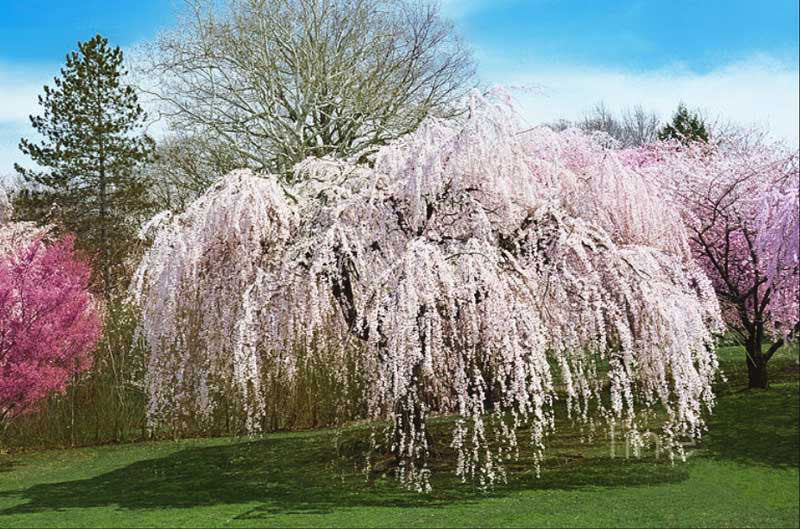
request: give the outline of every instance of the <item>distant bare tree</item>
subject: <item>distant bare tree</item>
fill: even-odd
[[[562,119],[548,125],[553,130],[562,130],[572,127],[576,127],[588,132],[596,131],[605,133],[618,143],[620,147],[634,147],[657,141],[660,121],[656,114],[645,110],[642,106],[637,105],[623,112],[618,116],[611,112],[602,102],[595,105],[592,110],[577,122]]]
[[[715,144],[730,145],[736,145],[741,149],[755,149],[762,145],[770,143],[775,140],[770,140],[769,130],[763,126],[753,125],[745,125],[730,120],[722,116],[712,116],[703,113],[699,113],[700,117],[704,122],[707,128],[709,136],[713,139]]]
[[[0,225],[11,220],[13,212],[11,201],[2,184],[0,184]]]
[[[622,113],[622,143],[626,146],[638,146],[650,143],[656,141],[660,125],[660,121],[658,117],[655,113],[646,111],[640,104]]]
[[[221,144],[213,138],[208,138],[195,134],[173,133],[158,142],[153,161],[144,168],[146,175],[152,183],[150,192],[157,210],[181,211],[192,201],[207,190],[216,179],[234,169],[246,166],[246,161],[241,158],[234,147],[226,143]]]
[[[153,96],[172,128],[183,133],[208,138],[234,147],[238,156],[254,169],[265,169],[289,177],[291,166],[309,156],[330,156],[365,160],[377,147],[415,129],[428,115],[451,116],[460,112],[455,104],[473,83],[474,64],[470,53],[458,38],[451,23],[442,18],[436,4],[412,0],[195,0],[175,30],[162,35],[151,49],[143,72],[156,88],[140,87]]]
[[[557,132],[563,131],[567,129],[577,127],[572,121],[562,118],[544,125]]]
[[[618,141],[622,142],[624,134],[622,121],[616,118],[613,113],[601,102],[594,106],[592,110],[583,117],[576,125],[579,128],[586,131],[595,131],[604,132]]]

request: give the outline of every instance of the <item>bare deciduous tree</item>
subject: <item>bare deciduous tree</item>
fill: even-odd
[[[147,79],[156,81],[154,88],[142,90],[152,95],[173,129],[231,144],[250,167],[289,176],[292,165],[310,156],[330,156],[364,160],[379,146],[413,130],[429,115],[449,117],[460,111],[454,104],[471,85],[475,70],[471,55],[455,33],[452,24],[441,17],[436,4],[407,0],[226,0],[222,8],[209,0],[194,0],[176,30],[162,35],[150,50],[146,66]]]
[[[595,131],[605,133],[618,142],[621,147],[638,147],[658,140],[657,134],[659,130],[660,120],[655,113],[646,111],[642,106],[637,105],[623,112],[618,117],[601,102],[595,105],[592,110],[583,117],[580,121],[574,122],[562,119],[549,125],[552,129],[559,131],[571,127],[576,127],[589,132]]]
[[[586,131],[595,131],[604,132],[613,138],[622,141],[623,131],[623,126],[620,120],[618,120],[602,101],[594,106],[592,110],[583,117],[583,119],[576,123],[576,126]]]
[[[226,142],[215,141],[214,137],[204,137],[200,135],[177,132],[164,137],[157,145],[154,160],[144,168],[151,183],[150,189],[151,197],[157,211],[167,210],[180,211],[207,190],[210,185],[220,176],[248,164],[238,155],[237,149]]]
[[[659,118],[655,113],[646,111],[641,105],[637,105],[622,114],[623,133],[623,142],[628,146],[639,146],[654,142],[657,138],[660,122]]]

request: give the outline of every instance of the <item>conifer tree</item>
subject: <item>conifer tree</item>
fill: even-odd
[[[154,141],[140,131],[146,116],[133,89],[124,83],[123,54],[119,47],[110,48],[106,38],[97,35],[87,42],[78,44],[78,51],[68,54],[60,77],[54,77],[54,88],[44,85],[44,95],[38,98],[44,113],[30,117],[31,125],[44,138],[38,143],[22,138],[18,148],[40,167],[30,169],[15,165],[23,186],[15,205],[20,219],[42,223],[54,223],[77,234],[80,245],[94,257],[96,270],[106,296],[110,295],[117,275],[114,270],[123,262],[138,216],[148,208],[146,180],[134,170],[153,155]]]
[[[671,122],[666,124],[658,133],[658,137],[661,141],[672,139],[678,140],[685,145],[695,141],[709,142],[709,134],[703,120],[699,114],[689,111],[682,102],[678,107]]]

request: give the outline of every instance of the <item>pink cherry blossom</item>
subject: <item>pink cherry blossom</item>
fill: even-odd
[[[705,144],[697,143],[685,148],[674,144],[663,144],[647,147],[629,156],[630,163],[650,182],[660,182],[669,192],[671,205],[680,212],[688,229],[692,254],[708,275],[718,295],[726,321],[746,345],[751,387],[764,387],[766,383],[766,364],[785,339],[797,334],[799,320],[800,272],[798,265],[799,228],[798,189],[800,183],[797,152],[788,150],[781,144],[771,144],[753,134],[739,136],[728,142]],[[762,352],[762,342],[772,340],[768,350]]]

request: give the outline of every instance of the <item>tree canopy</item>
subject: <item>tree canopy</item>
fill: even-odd
[[[140,85],[151,95],[173,129],[185,135],[200,135],[231,147],[249,167],[292,179],[294,164],[310,156],[365,159],[380,146],[415,129],[428,115],[449,116],[461,111],[454,105],[469,87],[475,69],[469,53],[455,33],[452,25],[441,17],[435,4],[402,0],[228,0],[222,3],[194,1],[177,29],[163,34],[150,52]]]
[[[662,140],[675,140],[685,144],[697,141],[705,142],[709,142],[709,132],[703,119],[698,113],[689,111],[682,102],[678,107],[671,121],[658,131],[658,139]]]
[[[797,154],[778,143],[771,143],[752,133],[734,136],[709,144],[697,142],[676,148],[675,142],[652,146],[637,153],[637,169],[648,177],[662,182],[676,211],[680,212],[689,231],[692,253],[711,280],[720,300],[727,323],[746,346],[751,387],[767,387],[767,362],[790,334],[797,333],[800,320],[800,268],[798,264],[798,183],[800,179]],[[763,352],[762,343],[771,339],[771,345]]]
[[[90,270],[86,262],[79,257],[73,246],[74,238],[68,236],[58,240],[46,239],[47,231],[30,223],[13,223],[2,217],[4,194],[0,190],[0,429],[6,428],[11,420],[34,409],[37,403],[53,392],[63,391],[74,375],[90,368],[92,364],[92,351],[100,338],[101,324],[100,311],[88,289]]]

